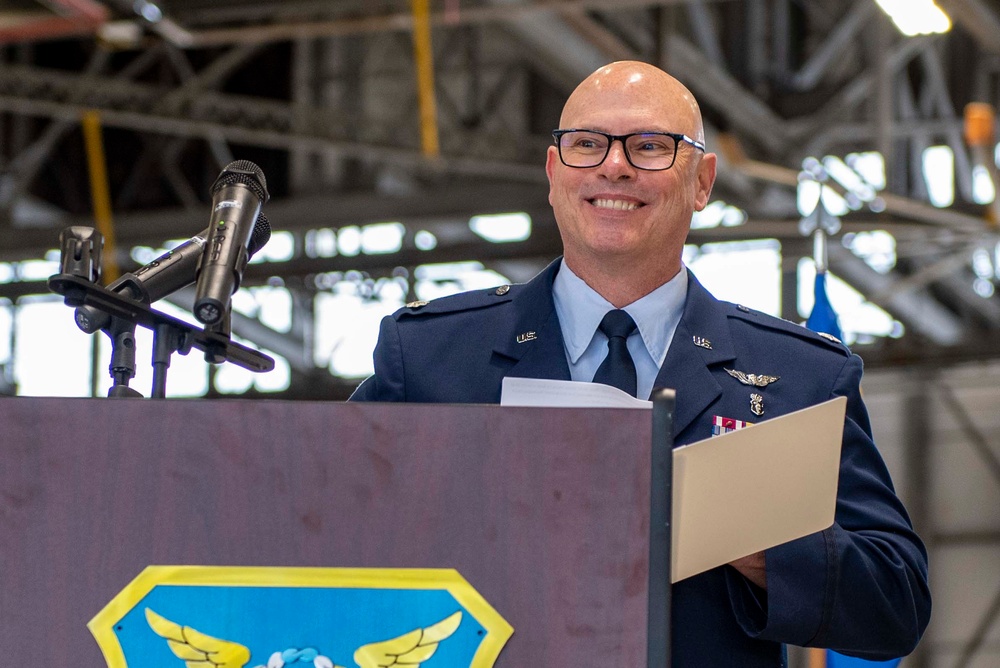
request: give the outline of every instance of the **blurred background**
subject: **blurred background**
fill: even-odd
[[[1000,3],[992,0],[781,0],[259,0],[5,0],[0,3],[0,395],[104,397],[110,385],[108,336],[83,334],[45,280],[59,271],[58,232],[70,225],[97,227],[105,237],[104,281],[140,267],[208,226],[211,184],[231,160],[253,160],[266,174],[272,239],[253,259],[234,298],[233,336],[275,358],[276,369],[263,375],[205,363],[198,353],[172,358],[168,396],[343,400],[369,372],[379,319],[407,302],[529,279],[561,252],[542,164],[566,96],[588,73],[611,60],[638,59],[662,66],[685,83],[702,103],[709,150],[720,154],[720,172],[711,204],[693,220],[685,261],[715,295],[800,323],[815,312],[817,267],[826,280],[819,304],[866,366],[864,388],[878,443],[931,554],[934,617],[925,639],[903,666],[1000,667],[1000,216],[996,108],[1000,101]],[[149,396],[151,335],[137,331],[138,372],[131,386]],[[156,308],[191,322],[192,288],[154,304]],[[792,666],[819,666],[828,658],[790,648]]]

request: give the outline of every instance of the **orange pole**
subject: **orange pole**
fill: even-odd
[[[430,158],[437,158],[440,154],[435,95],[429,0],[412,0],[414,55],[416,65],[422,151],[424,156]]]
[[[106,283],[111,283],[120,276],[120,269],[117,262],[116,247],[110,200],[110,194],[99,112],[89,111],[84,113],[81,120],[85,143],[91,189],[93,213],[97,229],[104,236],[105,264],[102,274]]]
[[[994,148],[996,141],[996,112],[992,105],[985,103],[973,102],[965,106],[964,113],[964,131],[966,142],[970,148],[974,164],[984,168],[992,181],[996,196],[987,209],[987,218],[990,224],[995,227],[1000,226],[1000,177],[994,158]]]

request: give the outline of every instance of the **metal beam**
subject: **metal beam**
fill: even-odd
[[[853,46],[858,33],[866,25],[876,6],[871,0],[856,0],[846,15],[828,35],[821,45],[816,49],[802,67],[790,77],[789,85],[796,90],[810,90],[817,85],[830,67],[846,48]]]
[[[235,28],[200,30],[189,30],[170,20],[161,21],[160,35],[182,48],[199,48],[237,44],[264,43],[307,38],[333,37],[358,34],[388,32],[405,32],[413,29],[413,15],[409,11],[327,20],[281,23]],[[444,11],[432,13],[429,19],[434,26],[476,25],[526,20],[544,24],[552,11],[582,13],[598,10],[618,10],[684,4],[690,0],[551,0],[543,3],[523,2],[519,0],[499,0],[491,5],[463,7],[457,14]],[[710,0],[717,3],[729,0]]]
[[[745,88],[723,69],[714,66],[702,53],[683,37],[675,35],[670,39],[668,55],[675,75],[689,86],[702,105],[709,106],[726,117],[727,122],[744,133],[773,154],[780,155],[787,152],[792,128],[763,101]]]
[[[955,393],[947,383],[938,383],[935,387],[943,402],[957,422],[964,436],[993,477],[995,482],[1000,486],[1000,458],[995,451],[986,435],[976,425],[970,414],[965,409]]]
[[[1000,19],[995,8],[991,8],[981,0],[938,0],[943,9],[959,23],[974,37],[981,48],[992,53],[1000,54]]]
[[[104,126],[125,128],[155,134],[196,137],[208,140],[221,139],[246,145],[289,150],[298,147],[313,149],[322,148],[364,160],[390,163],[415,169],[423,169],[441,174],[452,173],[535,182],[544,181],[544,167],[503,160],[488,156],[479,157],[447,155],[433,162],[424,158],[416,148],[388,146],[340,139],[332,133],[337,124],[310,124],[311,133],[297,133],[287,127],[278,130],[246,124],[247,118],[234,117],[230,123],[224,120],[196,120],[197,113],[181,116],[161,116],[145,113],[98,108]],[[78,118],[83,111],[94,108],[88,105],[43,101],[0,95],[0,111],[69,120]],[[284,117],[288,106],[247,97],[242,104],[248,106],[272,106]],[[229,96],[207,94],[202,100],[207,107]],[[218,109],[209,109],[211,115],[217,117]],[[232,103],[231,99],[225,101],[226,106]]]
[[[10,175],[0,178],[0,182],[5,181],[0,189],[0,208],[9,208],[25,194],[46,161],[69,130],[79,123],[80,115],[73,119],[54,119],[33,143],[15,157],[8,169]],[[70,102],[77,102],[88,97],[88,92],[108,63],[111,54],[107,49],[98,47],[84,69],[64,90],[64,94]]]
[[[893,294],[886,299],[874,302],[904,322],[908,328],[920,334],[939,346],[954,346],[963,342],[967,337],[962,321],[922,290]],[[880,274],[872,269],[862,260],[838,244],[831,244],[828,249],[831,269],[839,276],[867,295],[877,295],[886,293],[890,285],[896,280],[893,276]]]

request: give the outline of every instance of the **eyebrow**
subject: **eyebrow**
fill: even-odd
[[[600,127],[581,125],[574,126],[567,126],[567,127],[578,130],[586,130],[598,132],[614,135],[643,134],[641,133],[682,134],[691,136],[687,133],[678,132],[673,130],[659,129],[655,129],[646,127],[639,129],[629,130],[624,132],[618,133],[607,130]]]

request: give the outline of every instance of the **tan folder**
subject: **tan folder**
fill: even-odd
[[[673,465],[673,506],[671,580],[675,582],[742,557],[830,527],[834,520],[842,438],[847,398],[838,398],[742,429],[674,449]]]

